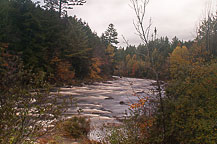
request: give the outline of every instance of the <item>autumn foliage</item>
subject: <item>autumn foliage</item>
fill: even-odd
[[[152,65],[159,73],[163,72],[163,75],[167,77],[167,79],[163,95],[162,104],[156,99],[150,102],[150,96],[142,98],[138,97],[140,99],[135,103],[134,103],[129,106],[132,112],[132,114],[126,122],[123,131],[120,130],[113,133],[112,137],[115,143],[156,144],[215,144],[217,139],[216,131],[217,131],[216,119],[217,113],[217,73],[216,34],[217,23],[216,22],[216,14],[213,18],[209,16],[207,20],[205,20],[199,28],[199,33],[194,42],[188,42],[184,43],[174,39],[171,49],[167,49],[167,55],[160,49],[161,45],[156,44],[157,41],[153,42],[156,47],[151,52],[153,60]],[[136,53],[132,55],[129,54],[125,56],[125,63],[119,63],[123,65],[126,64],[126,67],[119,67],[126,72],[125,75],[136,75],[138,60],[138,49],[131,49],[131,53]],[[154,107],[150,110],[147,106],[151,103]],[[142,59],[145,64],[146,69],[149,63],[145,63],[146,59]],[[120,137],[116,138],[115,133],[121,135]]]
[[[101,71],[100,67],[103,63],[101,59],[96,57],[97,58],[92,58],[91,60],[92,62],[90,68],[90,78],[93,79],[102,79],[102,77],[100,75]]]

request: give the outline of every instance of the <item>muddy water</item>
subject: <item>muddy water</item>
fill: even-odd
[[[89,117],[91,121],[91,127],[93,128],[90,134],[90,138],[96,140],[100,138],[99,134],[102,134],[101,126],[102,128],[104,124],[117,124],[120,122],[116,119],[120,119],[129,114],[129,105],[137,101],[138,100],[138,96],[142,97],[147,95],[152,96],[154,87],[152,86],[153,80],[144,79],[130,78],[122,77],[124,78],[115,77],[116,80],[110,81],[105,82],[95,83],[91,85],[85,85],[81,87],[64,88],[60,88],[60,93],[63,97],[67,98],[67,96],[71,96],[76,100],[76,104],[70,106],[65,114],[66,118],[78,113],[80,110],[82,115]]]

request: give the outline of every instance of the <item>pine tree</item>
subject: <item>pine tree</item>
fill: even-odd
[[[82,5],[87,2],[84,0],[44,0],[45,5],[44,7],[48,9],[57,10],[59,13],[59,17],[61,17],[63,15],[67,15],[67,11],[65,10],[69,9],[73,9],[73,6],[80,5]]]
[[[108,28],[105,32],[102,37],[103,37],[103,38],[107,44],[108,46],[108,44],[117,45],[119,43],[117,39],[119,38],[117,38],[118,34],[116,30],[117,29],[115,29],[113,24],[109,24]]]

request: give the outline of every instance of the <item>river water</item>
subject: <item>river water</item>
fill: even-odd
[[[124,77],[120,78],[115,76],[115,80],[104,82],[97,82],[90,85],[84,85],[81,87],[69,87],[67,88],[63,87],[59,89],[59,93],[65,98],[69,97],[73,97],[73,103],[75,104],[69,106],[67,111],[64,114],[65,117],[71,117],[72,115],[80,113],[81,115],[89,117],[91,121],[92,130],[89,135],[90,139],[98,140],[100,136],[96,133],[102,133],[101,128],[104,124],[116,124],[120,123],[117,119],[121,119],[125,116],[129,115],[129,105],[137,101],[138,101],[139,97],[149,96],[150,97],[154,96],[153,92],[154,88],[153,83],[156,81],[147,79],[129,78]]]

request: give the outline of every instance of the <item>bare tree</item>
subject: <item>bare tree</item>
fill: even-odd
[[[132,6],[133,9],[135,13],[137,18],[137,23],[133,22],[135,28],[140,38],[145,45],[148,44],[149,38],[149,34],[151,26],[152,24],[151,19],[150,17],[149,23],[145,28],[144,21],[144,20],[146,12],[146,8],[149,2],[149,0],[131,0]],[[148,55],[150,58],[150,51],[148,47]]]
[[[136,23],[134,21],[133,23],[136,30],[140,38],[145,46],[146,46],[148,55],[147,54],[148,60],[148,61],[150,64],[149,69],[151,69],[155,76],[155,78],[157,85],[157,91],[160,102],[160,108],[162,113],[162,117],[163,135],[163,142],[164,144],[165,130],[165,117],[163,101],[162,96],[162,92],[161,83],[159,79],[159,73],[154,65],[153,60],[151,53],[151,52],[148,45],[149,39],[150,30],[152,25],[151,17],[148,24],[146,25],[144,24],[146,12],[147,6],[149,2],[149,0],[131,0],[131,6],[133,9],[136,15],[137,20]],[[156,27],[154,31],[155,35],[155,39],[156,38],[156,34],[157,32]]]
[[[55,9],[53,10],[58,10],[59,14],[59,18],[60,17],[68,11],[65,10],[69,9],[73,9],[73,6],[80,5],[82,5],[87,2],[84,0],[44,0],[45,6],[46,8]]]

